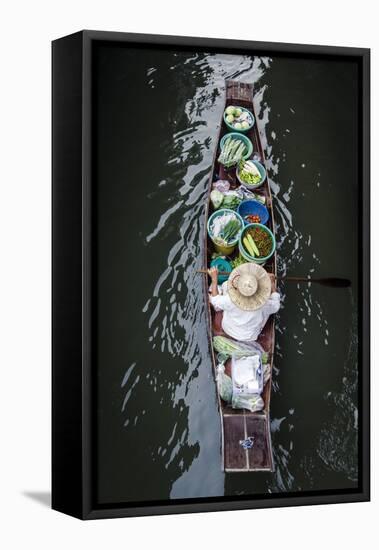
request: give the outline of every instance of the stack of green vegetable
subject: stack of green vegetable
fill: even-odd
[[[230,357],[233,354],[242,356],[251,355],[255,353],[261,353],[261,360],[263,364],[268,363],[268,354],[259,350],[248,344],[244,344],[223,336],[214,336],[213,339],[213,346],[216,351]]]
[[[210,199],[215,210],[221,208],[224,198],[224,197],[223,193],[216,189],[213,189],[210,195]]]
[[[222,208],[235,209],[240,205],[241,200],[236,193],[232,192],[227,192],[229,193],[224,194],[224,197],[222,205],[224,207]]]
[[[217,384],[218,391],[221,398],[227,403],[231,403],[233,395],[233,390],[232,379],[225,373],[225,369],[224,364],[219,364],[217,368],[216,380]]]
[[[239,139],[228,137],[226,140],[220,155],[218,161],[222,164],[227,168],[235,165],[242,160],[244,154],[246,153],[247,149],[243,141]]]
[[[210,197],[211,201],[214,208],[216,210],[220,208],[235,209],[239,206],[240,203],[243,199],[238,192],[234,191],[228,191],[223,193],[216,189],[211,191]]]
[[[232,242],[237,240],[243,228],[243,223],[236,213],[225,211],[213,219],[210,228],[210,236],[217,245],[224,246],[229,246]]]
[[[243,263],[248,263],[248,261],[240,255],[237,255],[235,259],[231,260],[230,264],[231,264],[232,269],[234,269],[239,266],[245,264]]]
[[[240,231],[241,227],[240,221],[237,219],[231,219],[221,230],[219,236],[225,243],[228,243],[232,241],[236,238],[238,232]]]

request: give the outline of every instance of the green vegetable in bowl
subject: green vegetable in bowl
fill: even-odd
[[[240,231],[241,227],[241,222],[237,219],[232,219],[225,225],[220,234],[220,237],[226,242],[224,243],[228,243],[235,239],[236,235]]]
[[[228,106],[225,110],[225,111],[227,115],[232,115],[233,117],[235,110],[234,106]]]
[[[243,228],[243,224],[237,214],[233,212],[221,212],[217,215],[213,217],[213,221],[209,228],[209,234],[215,244],[222,246],[228,246],[232,243],[237,241],[239,235]]]
[[[232,115],[227,115],[226,118],[226,122],[229,122],[227,123],[232,124],[234,120],[234,116]]]
[[[226,167],[231,167],[238,163],[243,157],[246,152],[246,147],[243,141],[239,139],[228,137],[225,141],[223,148],[218,159],[218,161]]]
[[[262,181],[262,177],[258,169],[255,164],[251,161],[242,161],[239,165],[239,170],[238,174],[240,179],[245,183],[251,185],[257,185]]]

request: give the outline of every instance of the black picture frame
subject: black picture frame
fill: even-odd
[[[85,30],[52,42],[52,116],[52,188],[53,232],[52,301],[52,504],[54,509],[82,519],[90,519],[195,512],[367,501],[370,497],[370,215],[370,53],[369,49],[168,36],[93,31]],[[91,336],[94,298],[92,284],[96,275],[92,268],[91,257],[94,223],[92,212],[92,126],[93,114],[92,93],[92,53],[95,42],[121,42],[133,45],[166,48],[186,48],[234,53],[253,53],[257,55],[282,55],[315,58],[347,58],[357,60],[360,70],[360,142],[361,194],[359,207],[360,243],[359,259],[360,271],[359,330],[359,486],[357,490],[326,491],[319,494],[268,494],[261,498],[245,497],[190,499],[156,502],[131,503],[127,506],[116,503],[103,507],[98,507],[94,499],[93,478],[96,456],[93,437],[93,375],[92,366],[93,352]]]

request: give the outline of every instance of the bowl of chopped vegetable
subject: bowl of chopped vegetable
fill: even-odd
[[[217,210],[209,217],[207,225],[208,234],[213,243],[216,250],[224,255],[228,255],[232,253],[237,244],[244,225],[242,218],[237,212],[226,208]]]
[[[261,203],[255,200],[251,200],[243,200],[239,205],[237,210],[240,215],[243,219],[246,226],[247,225],[253,223],[260,223],[265,225],[269,219],[269,212],[267,208]]]
[[[265,225],[258,223],[246,225],[240,235],[238,246],[241,255],[249,261],[253,261],[259,264],[264,264],[274,253],[276,246],[276,242],[275,237],[271,230]]]
[[[254,126],[255,120],[253,114],[247,109],[243,107],[239,106],[235,106],[229,105],[224,112],[224,121],[226,125],[231,131],[236,132],[246,133]]]
[[[249,159],[253,151],[253,147],[252,143],[248,137],[242,134],[236,132],[232,132],[224,135],[220,142],[220,146],[221,152],[218,161],[226,168],[228,168],[237,165],[240,161]]]
[[[264,166],[258,161],[254,160],[243,160],[239,162],[239,164],[236,173],[237,178],[241,185],[251,189],[260,187],[264,183],[266,179],[266,170]]]

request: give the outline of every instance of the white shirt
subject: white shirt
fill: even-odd
[[[280,307],[280,294],[274,291],[267,302],[260,309],[252,311],[245,311],[237,307],[231,300],[227,290],[227,281],[221,285],[221,293],[216,296],[210,296],[210,301],[216,311],[223,311],[222,327],[225,333],[237,340],[246,341],[251,340],[256,341],[270,315],[277,312]]]

